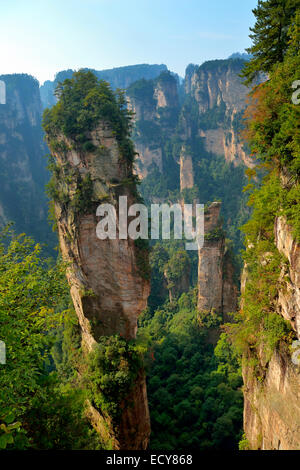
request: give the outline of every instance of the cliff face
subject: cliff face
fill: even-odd
[[[276,450],[300,450],[300,371],[297,351],[299,346],[292,351],[285,343],[281,343],[268,362],[264,361],[264,354],[261,350],[258,355],[259,363],[264,372],[263,381],[257,379],[252,368],[248,365],[243,367],[244,389],[244,429],[251,449]],[[289,321],[298,339],[300,334],[299,326],[300,310],[300,246],[295,240],[292,234],[292,228],[288,225],[283,217],[278,217],[275,222],[275,243],[278,250],[287,259],[287,264],[282,265],[280,287],[278,291],[276,312]],[[247,281],[247,273],[245,277]]]
[[[192,156],[184,144],[181,149],[180,156],[180,191],[183,191],[185,189],[191,189],[194,185],[194,176]]]
[[[147,176],[153,167],[154,164],[162,174],[166,170],[165,165],[164,145],[166,136],[169,136],[175,132],[176,120],[178,115],[179,107],[178,87],[175,77],[168,72],[163,72],[154,80],[150,81],[142,80],[133,84],[127,91],[129,107],[135,114],[135,131],[133,136],[138,156],[136,163],[136,171],[139,176],[143,178]]]
[[[24,232],[33,236],[37,241],[53,243],[51,232],[47,219],[47,201],[44,188],[48,178],[48,173],[46,169],[46,158],[47,148],[43,141],[43,134],[41,126],[41,105],[38,82],[32,77],[24,74],[17,75],[0,75],[0,79],[6,83],[6,104],[0,104],[0,159],[1,163],[0,184],[0,227],[10,221],[14,221],[16,232]]]
[[[133,137],[138,154],[136,161],[136,171],[142,180],[141,190],[145,200],[155,202],[168,198],[178,201],[184,199],[190,202],[195,199],[204,204],[217,200],[223,200],[222,215],[224,219],[224,227],[238,250],[242,248],[242,243],[238,228],[247,218],[246,198],[242,190],[247,183],[244,174],[244,167],[252,167],[252,160],[246,147],[244,147],[240,133],[243,127],[243,115],[249,90],[242,82],[239,76],[245,61],[238,59],[229,59],[204,63],[203,65],[188,65],[183,83],[171,74],[164,73],[153,81],[145,80],[132,84],[126,92],[130,107],[135,113],[135,126]]]
[[[103,336],[119,335],[129,341],[135,338],[137,329],[137,318],[146,305],[149,292],[149,281],[147,277],[148,259],[148,252],[137,245],[135,241],[130,239],[98,239],[96,230],[99,219],[96,214],[97,206],[102,203],[110,203],[116,210],[118,220],[119,196],[127,196],[128,207],[136,202],[137,194],[132,172],[132,165],[123,155],[113,130],[108,123],[101,121],[94,130],[85,134],[89,146],[85,151],[77,142],[61,133],[57,133],[53,144],[53,136],[47,138],[56,164],[56,170],[59,195],[55,203],[55,208],[61,252],[68,264],[67,277],[70,285],[72,298],[79,321],[82,334],[83,349],[87,355]],[[116,423],[107,413],[89,403],[88,416],[105,441],[109,440],[114,449],[143,449],[147,448],[150,432],[150,426],[144,370],[140,369],[134,381],[134,385],[119,405],[122,414]]]
[[[225,238],[221,228],[219,216],[220,216],[221,203],[215,202],[209,206],[205,213],[204,225],[205,235],[204,246],[199,250],[198,259],[198,311],[210,311],[214,310],[224,316],[228,313],[236,311],[238,290],[233,279],[234,270],[229,257],[225,249]]]
[[[189,169],[193,175],[192,165],[196,165],[203,156],[200,149],[195,155],[195,149],[200,141],[204,154],[223,156],[228,163],[232,162],[235,166],[241,164],[251,167],[253,163],[240,138],[239,133],[242,127],[242,117],[249,89],[242,84],[242,80],[239,76],[244,64],[242,59],[207,62],[200,66],[193,65],[187,66],[184,89],[180,88],[175,78],[164,73],[153,82],[145,81],[133,84],[127,91],[131,108],[136,114],[136,133],[134,137],[139,155],[137,162],[137,170],[140,176],[144,177],[148,175],[154,163],[163,174],[169,170],[166,161],[166,140],[171,136],[186,145],[191,145],[194,149],[190,156]],[[180,150],[176,145],[173,149],[173,158],[176,164],[180,164],[180,179],[183,180],[186,172]],[[180,187],[185,189],[184,180]]]
[[[198,135],[203,139],[205,150],[211,154],[224,155],[226,162],[233,162],[235,165],[243,163],[247,166],[252,166],[252,162],[240,139],[238,132],[241,127],[241,120],[243,112],[245,108],[247,96],[249,89],[242,84],[242,80],[239,76],[244,64],[244,60],[227,60],[225,61],[214,61],[205,63],[199,67],[190,67],[187,71],[185,82],[185,90],[187,94],[191,95],[197,104],[198,112]],[[190,120],[189,116],[185,114],[186,126],[185,130],[186,138],[192,132],[193,124]]]

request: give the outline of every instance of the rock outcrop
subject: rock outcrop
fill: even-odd
[[[46,158],[47,148],[43,141],[43,134],[41,126],[41,120],[42,108],[39,93],[39,83],[32,77],[25,74],[17,74],[13,75],[0,75],[0,80],[5,83],[5,102],[0,105],[0,161],[1,165],[0,182],[0,227],[13,220],[17,232],[24,232],[34,237],[36,241],[49,244],[54,246],[55,241],[48,223],[47,200],[44,187],[49,177],[46,167]]]
[[[194,185],[194,177],[193,164],[192,157],[185,145],[183,145],[181,150],[180,157],[180,191],[183,191],[185,189],[189,189],[193,187]]]
[[[185,81],[185,92],[194,98],[198,108],[198,124],[197,128],[198,136],[203,139],[205,149],[208,153],[212,153],[218,155],[224,155],[226,162],[232,162],[236,165],[242,163],[249,167],[253,166],[253,162],[250,157],[241,140],[239,133],[242,127],[241,123],[243,112],[246,106],[247,96],[250,90],[243,83],[239,75],[244,65],[244,60],[218,60],[205,63],[199,67],[191,66],[188,67]],[[187,115],[183,117],[186,121],[185,128],[186,137],[188,138],[194,125],[189,119],[193,119]]]
[[[165,138],[175,132],[176,120],[178,115],[179,107],[178,86],[176,78],[169,72],[165,71],[158,76],[155,80],[140,80],[129,87],[127,91],[128,101],[128,106],[135,114],[135,131],[133,135],[138,156],[136,163],[136,172],[142,178],[146,177],[154,164],[162,174],[166,170],[164,150]]]
[[[274,450],[300,450],[300,367],[299,353],[300,343],[295,343],[295,349],[291,348],[282,341],[275,351],[269,361],[265,361],[263,350],[259,351],[257,355],[260,367],[263,372],[263,377],[257,378],[252,366],[245,364],[243,368],[244,390],[244,429],[251,449]],[[275,219],[275,243],[278,250],[288,262],[282,264],[281,277],[278,290],[276,312],[290,322],[296,336],[299,341],[300,329],[300,245],[296,241],[293,235],[292,229],[286,222],[285,218],[281,216]],[[247,282],[247,268],[244,273],[244,283]]]
[[[274,353],[266,368],[263,384],[256,378],[251,367],[243,367],[244,393],[244,427],[245,433],[250,445],[251,450],[300,450],[300,412],[299,401],[300,397],[299,372],[299,366],[293,364],[291,360],[291,356],[288,350],[284,348]]]
[[[237,300],[238,290],[233,278],[234,272],[230,257],[225,248],[225,240],[220,221],[220,215],[221,203],[214,202],[205,211],[204,227],[205,235],[204,246],[199,250],[198,273],[198,310],[201,312],[213,310],[226,318],[226,314],[237,310]]]
[[[81,329],[83,350],[87,356],[103,336],[119,335],[129,341],[136,337],[138,316],[146,306],[149,290],[148,265],[148,251],[131,239],[119,239],[119,196],[127,196],[128,207],[138,201],[135,182],[132,172],[132,163],[126,159],[110,124],[102,120],[90,131],[85,133],[85,138],[88,143],[85,147],[61,132],[56,132],[55,137],[51,133],[47,137],[56,166],[56,179],[58,195],[55,201],[55,212],[58,228],[60,248],[64,259],[68,264],[67,275],[73,301]],[[114,422],[106,412],[90,403],[88,409],[88,416],[104,441],[110,440],[113,449],[143,449],[147,448],[150,432],[150,426],[144,370],[140,369],[136,377],[133,386],[119,405],[122,413],[118,422]],[[95,214],[100,203],[108,203],[116,210],[117,224],[117,239],[99,239],[96,232],[100,218]]]

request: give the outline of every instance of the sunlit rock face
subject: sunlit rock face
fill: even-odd
[[[176,129],[176,123],[179,111],[179,106],[178,83],[175,77],[168,71],[164,71],[155,80],[141,80],[133,84],[127,89],[128,105],[130,109],[134,112],[135,128],[133,137],[138,155],[136,160],[135,171],[142,178],[146,177],[155,165],[162,174],[165,170],[164,166],[165,162],[164,145],[166,138],[174,134]]]
[[[100,240],[97,236],[96,230],[99,219],[96,215],[97,206],[102,203],[110,203],[116,209],[117,217],[119,196],[127,196],[128,207],[136,202],[137,194],[132,172],[132,164],[122,157],[115,135],[108,124],[100,121],[99,125],[86,137],[93,146],[91,151],[84,151],[77,146],[75,142],[61,134],[55,136],[58,143],[54,149],[49,141],[53,156],[60,170],[59,189],[68,203],[56,202],[55,207],[60,247],[64,260],[68,263],[67,276],[70,286],[72,299],[80,324],[84,351],[89,352],[102,336],[119,335],[130,341],[136,337],[138,316],[146,306],[149,293],[149,281],[145,273],[148,267],[148,253],[136,246],[135,242],[129,238],[124,240],[110,239]],[[111,442],[114,449],[145,449],[148,444],[150,432],[150,424],[144,371],[140,370],[133,387],[121,404],[122,414],[118,423],[113,423],[108,415],[89,405],[88,414],[89,418],[104,440]],[[75,198],[79,191],[79,204],[85,199],[85,207],[76,207]],[[83,181],[88,182],[86,192],[81,194]]]
[[[281,343],[279,347],[273,354],[270,360],[266,362],[263,348],[257,352],[257,357],[262,376],[260,380],[256,377],[254,369],[250,365],[244,364],[243,368],[244,390],[244,429],[251,449],[276,450],[300,450],[300,363],[297,349],[291,350],[287,344]],[[299,340],[300,299],[299,295],[300,289],[300,246],[294,238],[292,229],[287,223],[283,216],[276,218],[274,228],[276,248],[285,258],[286,262],[282,266],[276,306],[277,313],[289,321]],[[244,272],[244,286],[247,281],[247,268]]]
[[[204,225],[205,236],[204,245],[199,251],[198,256],[198,311],[214,311],[224,316],[228,313],[236,311],[238,290],[233,280],[234,274],[234,270],[230,258],[226,255],[225,238],[221,229],[220,216],[221,203],[215,202],[209,206],[205,212]]]
[[[194,185],[194,177],[193,164],[192,157],[189,152],[185,145],[183,145],[181,149],[180,158],[180,190],[182,191],[185,189],[191,189]]]
[[[249,89],[242,83],[242,79],[239,76],[244,65],[244,60],[217,60],[204,63],[201,67],[192,66],[187,69],[185,81],[185,87],[186,93],[190,94],[196,101],[200,118],[197,127],[198,136],[202,138],[204,142],[205,151],[218,155],[224,155],[226,162],[232,162],[236,165],[243,163],[247,166],[253,166],[253,162],[249,156],[249,154],[240,136],[240,131],[242,127],[242,117],[246,105]],[[187,114],[186,119],[186,130],[187,136],[191,131],[193,124],[189,122],[189,117]]]

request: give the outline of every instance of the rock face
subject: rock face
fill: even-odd
[[[173,76],[164,72],[155,80],[138,82],[130,86],[127,92],[131,108],[136,114],[136,132],[134,138],[139,156],[137,160],[137,172],[143,178],[147,176],[155,163],[161,174],[169,173],[170,166],[167,161],[170,149],[166,149],[166,142],[171,135],[184,146],[190,146],[194,149],[190,154],[190,159],[187,166],[195,165],[206,155],[212,155],[223,156],[228,163],[232,163],[236,166],[242,164],[252,168],[253,164],[248,151],[244,146],[240,136],[240,132],[242,128],[242,118],[246,105],[249,89],[243,85],[242,80],[239,76],[245,63],[243,59],[231,59],[206,62],[202,66],[189,65],[186,70],[184,85],[180,86]],[[172,141],[170,144],[173,148],[173,161],[180,165],[180,179],[181,187],[185,188],[183,174],[188,174],[183,164],[182,151]]]
[[[90,352],[101,336],[120,335],[128,340],[135,338],[137,329],[137,318],[146,305],[149,292],[149,281],[145,276],[148,266],[148,253],[137,246],[133,239],[110,239],[100,240],[95,233],[99,219],[96,215],[97,206],[101,203],[110,203],[115,207],[118,219],[118,196],[127,196],[128,207],[136,201],[136,190],[132,172],[132,164],[128,163],[122,156],[116,139],[109,124],[101,121],[97,127],[86,137],[92,146],[92,151],[79,150],[75,142],[61,134],[57,136],[58,145],[54,148],[49,144],[60,171],[60,189],[64,194],[64,199],[68,203],[56,202],[55,207],[61,252],[69,267],[67,273],[72,298],[80,324],[84,350]],[[90,406],[88,414],[95,427],[105,440],[110,439],[114,449],[143,449],[147,448],[150,432],[150,425],[144,372],[140,370],[132,390],[121,405],[122,415],[119,424],[113,426],[108,416]],[[76,207],[77,203],[81,204],[84,200],[87,207]]]
[[[194,180],[193,163],[192,158],[185,145],[183,145],[181,150],[180,157],[180,191],[183,191],[185,189],[189,189],[193,187],[194,185]]]
[[[285,217],[277,217],[275,223],[275,241],[278,251],[285,256],[288,261],[288,277],[289,281],[285,281],[286,283],[285,289],[279,291],[278,300],[278,311],[284,318],[290,322],[299,339],[300,337],[300,245],[295,240],[292,233],[292,229],[286,222]],[[284,276],[285,272],[283,270],[282,275]]]
[[[228,313],[236,311],[238,290],[233,280],[233,267],[225,249],[225,239],[221,228],[219,216],[220,214],[221,203],[215,202],[209,206],[205,213],[204,225],[205,235],[204,245],[199,251],[198,274],[198,310],[203,312],[213,310],[224,315]]]
[[[239,76],[244,64],[244,60],[219,60],[204,63],[201,67],[188,67],[185,82],[185,91],[193,97],[197,104],[199,117],[198,130],[198,135],[203,139],[205,150],[210,153],[218,155],[224,155],[226,161],[234,163],[236,165],[242,163],[250,167],[254,164],[244,148],[238,132],[241,127],[241,118],[246,105],[246,101],[249,89],[242,84],[242,80]],[[186,128],[185,132],[190,133],[193,126],[188,115],[186,118]]]
[[[244,387],[244,429],[252,450],[260,449],[263,450],[300,450],[300,410],[299,403],[300,397],[299,374],[299,366],[293,365],[289,352],[283,349],[282,351],[276,351],[269,362],[265,376],[263,385],[255,378],[252,369],[244,367],[243,371]]]
[[[136,161],[136,171],[139,176],[143,178],[147,176],[154,164],[163,174],[165,164],[164,145],[165,137],[170,135],[175,132],[176,120],[178,115],[179,107],[178,85],[175,77],[169,71],[164,71],[155,79],[150,81],[144,80],[138,81],[128,88],[127,93],[129,103],[129,107],[135,114],[135,131],[133,136],[135,143],[136,149],[139,155]]]
[[[286,344],[281,343],[279,349],[274,352],[269,362],[265,364],[262,351],[258,358],[264,371],[263,382],[257,379],[251,367],[247,366],[243,367],[244,389],[244,429],[251,449],[275,450],[300,450],[300,363],[298,354],[299,344],[292,352]],[[287,265],[282,265],[281,284],[277,298],[277,312],[289,321],[298,339],[300,332],[299,328],[300,308],[300,246],[295,240],[292,233],[292,229],[286,222],[285,217],[278,217],[275,222],[275,241],[277,249],[287,260]]]
[[[1,75],[0,80],[5,83],[6,93],[5,104],[0,104],[0,160],[1,164],[0,185],[0,227],[11,221],[15,221],[15,228],[17,232],[24,232],[34,237],[36,241],[47,242],[54,246],[54,240],[47,219],[47,201],[44,187],[49,177],[46,168],[46,158],[47,148],[43,141],[43,134],[41,126],[41,116],[42,108],[40,99],[38,82],[31,76],[23,74]]]

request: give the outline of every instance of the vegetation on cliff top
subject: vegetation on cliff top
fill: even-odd
[[[244,255],[247,276],[242,309],[237,318],[239,322],[230,328],[235,344],[241,353],[253,362],[257,374],[263,378],[264,374],[261,367],[262,361],[268,362],[274,350],[281,341],[289,342],[293,335],[290,324],[277,312],[277,301],[279,289],[284,289],[288,274],[287,262],[275,247],[274,232],[275,217],[284,216],[292,227],[296,238],[300,239],[300,214],[299,210],[300,198],[299,176],[300,164],[300,106],[292,102],[293,83],[298,77],[300,62],[299,35],[300,27],[299,12],[293,19],[289,15],[285,20],[290,25],[280,44],[280,48],[269,62],[264,63],[264,71],[269,72],[269,80],[255,88],[252,93],[249,106],[246,112],[247,122],[246,136],[250,144],[253,154],[258,159],[258,168],[263,167],[266,175],[260,184],[257,179],[255,170],[248,170],[249,184],[246,189],[251,192],[249,203],[253,208],[252,217],[243,228],[246,238],[246,250]],[[254,42],[261,49],[262,58],[266,54],[265,45],[261,43],[262,20],[261,15],[263,9],[274,7],[274,1],[261,2],[256,13],[257,21],[255,28],[256,34]],[[254,56],[245,70],[246,74],[257,67],[257,60]],[[277,22],[269,33],[269,40],[276,29]],[[289,2],[277,2],[280,6]]]
[[[135,345],[118,336],[113,336],[109,337],[102,337],[89,356],[85,366],[83,381],[87,391],[87,396],[93,405],[105,415],[108,415],[113,421],[117,423],[121,416],[122,411],[121,406],[122,401],[126,398],[134,385],[135,380],[143,365],[142,354],[144,350]]]
[[[122,91],[112,91],[108,83],[100,80],[90,71],[80,71],[73,74],[72,78],[66,80],[57,86],[56,93],[59,100],[57,104],[51,108],[44,111],[43,125],[51,151],[59,153],[64,163],[60,164],[51,155],[48,168],[53,175],[47,187],[49,197],[64,207],[78,215],[94,209],[95,201],[94,189],[90,174],[83,176],[78,168],[73,166],[67,161],[66,153],[72,149],[89,153],[95,153],[100,159],[108,151],[100,145],[97,149],[92,141],[91,133],[101,122],[109,126],[118,143],[120,157],[124,159],[124,165],[131,167],[135,154],[133,143],[130,137],[132,113],[127,109],[125,97]],[[70,143],[58,139],[58,135],[64,135]],[[133,176],[131,182],[135,185],[135,180]],[[108,197],[107,193],[104,197]]]
[[[87,133],[91,132],[101,121],[108,123],[114,132],[120,148],[121,153],[128,161],[133,162],[135,153],[132,142],[129,137],[131,129],[131,123],[132,113],[127,109],[125,96],[122,91],[112,91],[108,83],[102,80],[99,81],[95,75],[90,71],[85,71],[81,70],[74,73],[71,79],[66,79],[63,83],[59,83],[56,89],[56,95],[59,100],[57,104],[50,109],[44,110],[43,125],[44,129],[48,137],[51,147],[51,138],[55,138],[60,133],[73,140],[80,145],[86,143],[88,139]]]

